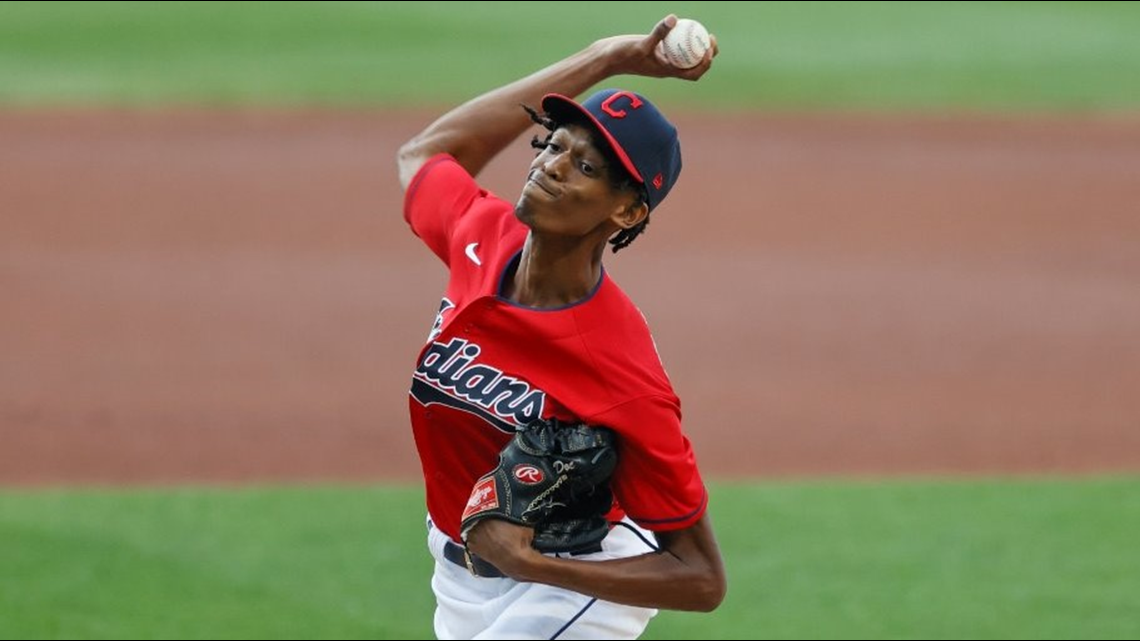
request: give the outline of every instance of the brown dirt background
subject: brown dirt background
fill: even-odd
[[[683,403],[688,431],[708,477],[917,473],[1071,473],[1140,470],[1140,121],[1133,117],[688,116],[678,117],[686,160],[685,174],[644,238],[606,265],[644,311]],[[413,361],[434,317],[446,274],[403,224],[393,158],[398,145],[431,119],[410,112],[0,111],[0,484],[234,482],[296,480],[415,480],[419,469],[406,418],[406,395]],[[530,155],[522,141],[484,174],[486,185],[513,199]]]

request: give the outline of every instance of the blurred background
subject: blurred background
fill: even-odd
[[[621,77],[607,83],[646,92],[679,125],[685,174],[643,238],[605,265],[648,317],[712,494],[711,508],[730,569],[730,595],[714,615],[662,613],[646,638],[1136,638],[1140,632],[1140,263],[1140,4],[1116,2],[778,2],[579,3],[539,7],[496,2],[4,3],[0,8],[0,638],[430,638],[433,601],[422,528],[423,492],[405,409],[410,371],[435,315],[447,274],[405,226],[394,160],[397,147],[451,106],[563,58],[602,36],[646,32],[668,12],[700,20],[717,36],[722,54],[700,83]],[[531,154],[522,138],[480,177],[489,189],[513,201]]]

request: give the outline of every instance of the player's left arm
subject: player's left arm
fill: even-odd
[[[531,547],[533,529],[500,520],[491,521],[472,532],[467,542],[470,550],[516,580],[548,584],[613,602],[642,607],[712,612],[722,602],[728,588],[723,562],[708,513],[691,526],[673,531],[656,533],[660,549],[656,552],[628,558],[594,561],[548,557]]]

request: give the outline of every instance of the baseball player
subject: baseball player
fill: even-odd
[[[438,602],[433,624],[438,638],[637,638],[659,608],[710,611],[719,605],[727,588],[723,565],[706,509],[708,499],[689,440],[681,432],[679,402],[662,366],[644,317],[602,268],[607,242],[617,252],[638,237],[679,176],[682,161],[676,130],[645,96],[611,88],[578,103],[569,98],[615,74],[698,79],[711,68],[716,41],[698,66],[686,70],[670,66],[657,47],[677,20],[670,14],[647,35],[613,36],[527,77],[479,96],[439,118],[399,149],[399,176],[405,192],[404,216],[412,230],[449,269],[449,281],[428,339],[416,363],[409,400],[413,431],[425,478],[430,551],[436,562],[431,584]],[[492,468],[513,434],[532,421],[550,417],[608,427],[617,435],[619,457],[612,479],[611,527],[599,546],[563,554],[541,553],[533,545],[533,528],[489,518],[463,533],[464,515],[497,500],[489,488],[472,487]],[[516,204],[481,189],[473,177],[496,155],[536,122],[546,128]]]

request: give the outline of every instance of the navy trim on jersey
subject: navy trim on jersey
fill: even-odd
[[[591,300],[600,289],[606,277],[605,267],[602,266],[599,280],[588,294],[583,299],[562,306],[550,308],[526,306],[510,300],[502,295],[507,275],[517,264],[521,257],[522,249],[520,249],[507,263],[502,272],[496,292],[496,298],[500,301],[511,306],[529,311],[542,312],[549,312],[562,311],[585,303]]]
[[[553,635],[549,637],[551,640],[558,639],[560,635],[564,632],[586,612],[593,605],[597,602],[598,598],[593,598],[572,618]]]
[[[660,547],[657,545],[649,541],[638,529],[623,521],[611,523],[615,527],[623,527],[627,529],[635,535],[653,551],[656,552],[660,552]]]
[[[628,513],[626,514],[639,524],[655,524],[660,525],[685,521],[690,519],[695,515],[704,510],[707,505],[708,499],[707,487],[704,491],[700,505],[696,509],[685,515],[679,517],[663,519],[651,519],[638,517]]]

